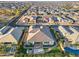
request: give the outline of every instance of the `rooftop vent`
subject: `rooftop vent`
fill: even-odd
[[[44,26],[40,26],[40,29],[44,28],[42,27]]]

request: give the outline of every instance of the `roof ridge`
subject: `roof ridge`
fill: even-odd
[[[28,40],[30,39],[40,31],[40,29],[34,33],[33,32],[33,36],[31,36]],[[30,34],[29,32],[28,36]]]
[[[38,32],[33,35],[30,39],[31,39],[37,34],[40,32],[43,34],[45,34],[46,37],[48,37],[48,39],[52,39],[40,30]]]

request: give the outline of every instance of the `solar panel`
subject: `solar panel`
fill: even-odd
[[[74,33],[73,31],[68,28],[70,27],[64,26],[63,26],[65,29],[66,30],[71,34]]]
[[[53,17],[51,18],[55,21],[58,21],[57,17]]]
[[[6,26],[1,32],[4,34],[6,34],[11,28],[12,27]]]
[[[72,28],[76,29],[79,33],[79,27],[78,26],[76,26]]]

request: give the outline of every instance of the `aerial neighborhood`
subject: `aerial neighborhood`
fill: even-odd
[[[36,56],[55,57],[63,57],[67,56],[70,57],[75,56],[79,56],[79,2],[74,2],[72,1],[68,2],[63,1],[57,2],[58,1],[46,2],[39,2],[35,1],[37,2],[0,2],[0,11],[3,11],[1,12],[0,13],[0,56],[8,56],[23,57],[27,57],[32,56],[30,57]],[[5,14],[4,12],[5,10]]]

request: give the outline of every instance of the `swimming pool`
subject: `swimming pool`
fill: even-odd
[[[72,53],[78,55],[79,55],[79,50],[77,49],[73,49],[69,47],[65,47],[64,50],[67,52]]]

